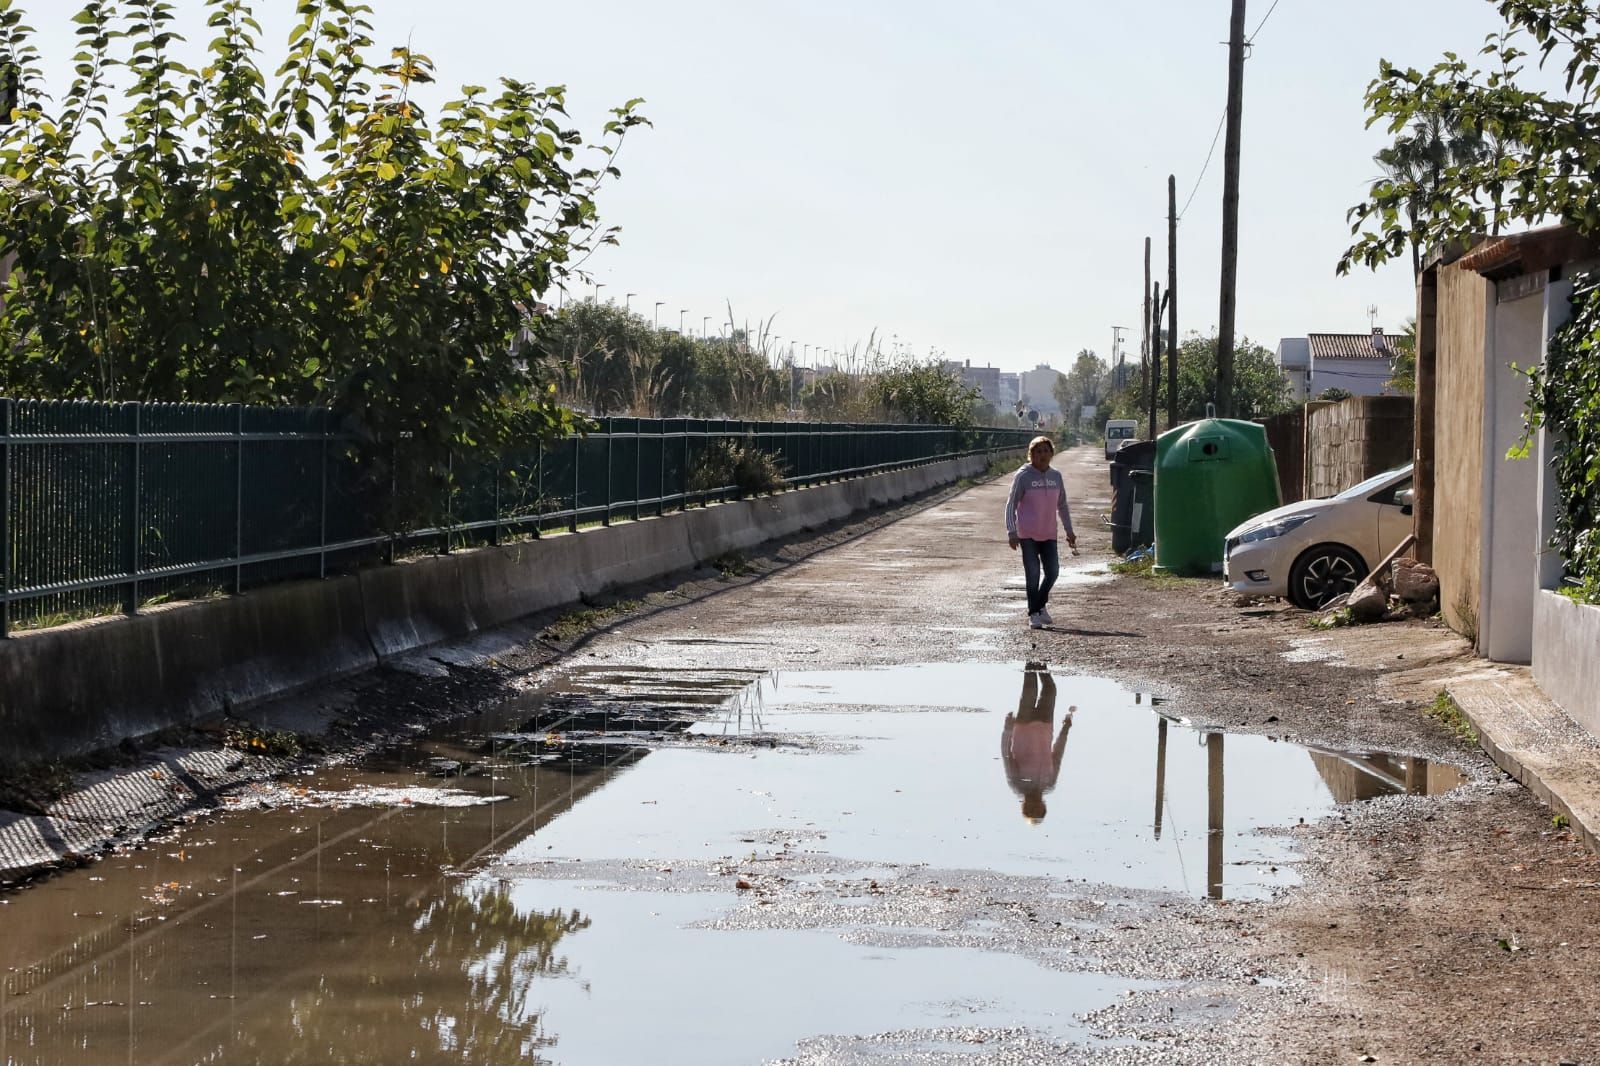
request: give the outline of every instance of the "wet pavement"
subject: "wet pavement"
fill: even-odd
[[[0,907],[0,1062],[737,1062],[1016,1054],[1018,1061],[1126,1050],[1129,1045],[1085,1020],[1132,993],[1177,986],[1163,967],[1105,950],[1107,931],[1135,927],[1162,908],[1268,897],[1296,884],[1296,848],[1273,829],[1327,816],[1339,802],[1447,791],[1465,780],[1455,768],[1405,756],[1304,747],[1277,738],[1194,729],[1146,693],[1035,663],[975,662],[770,671],[654,662],[572,668],[489,713],[443,726],[375,758],[237,792],[207,821],[5,899]]]

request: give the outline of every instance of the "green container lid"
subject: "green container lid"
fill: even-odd
[[[1247,519],[1282,504],[1276,464],[1263,427],[1258,423],[1210,418],[1177,427],[1158,437],[1155,470],[1155,541],[1157,570],[1189,575],[1217,574],[1222,570],[1225,534]]]

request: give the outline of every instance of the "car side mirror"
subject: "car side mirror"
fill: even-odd
[[[1409,488],[1396,493],[1394,500],[1400,507],[1404,515],[1412,515],[1414,508],[1414,490]]]

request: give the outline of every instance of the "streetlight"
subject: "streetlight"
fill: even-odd
[[[702,323],[702,340],[708,336],[708,330],[709,316],[703,316]]]
[[[684,331],[684,317],[687,313],[687,309],[680,309],[680,323],[679,334],[682,335]]]
[[[625,311],[631,311],[631,299],[636,293],[630,292],[625,294]]]
[[[665,301],[656,301],[654,306],[653,327],[659,332],[659,308],[664,305]]]
[[[599,302],[599,290],[605,287],[605,283],[600,283],[596,282],[594,286],[594,301],[597,305]]]

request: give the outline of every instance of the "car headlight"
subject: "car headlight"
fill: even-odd
[[[1314,518],[1314,514],[1303,514],[1292,516],[1246,531],[1238,538],[1240,543],[1249,543],[1263,541],[1280,537],[1300,527]]]

